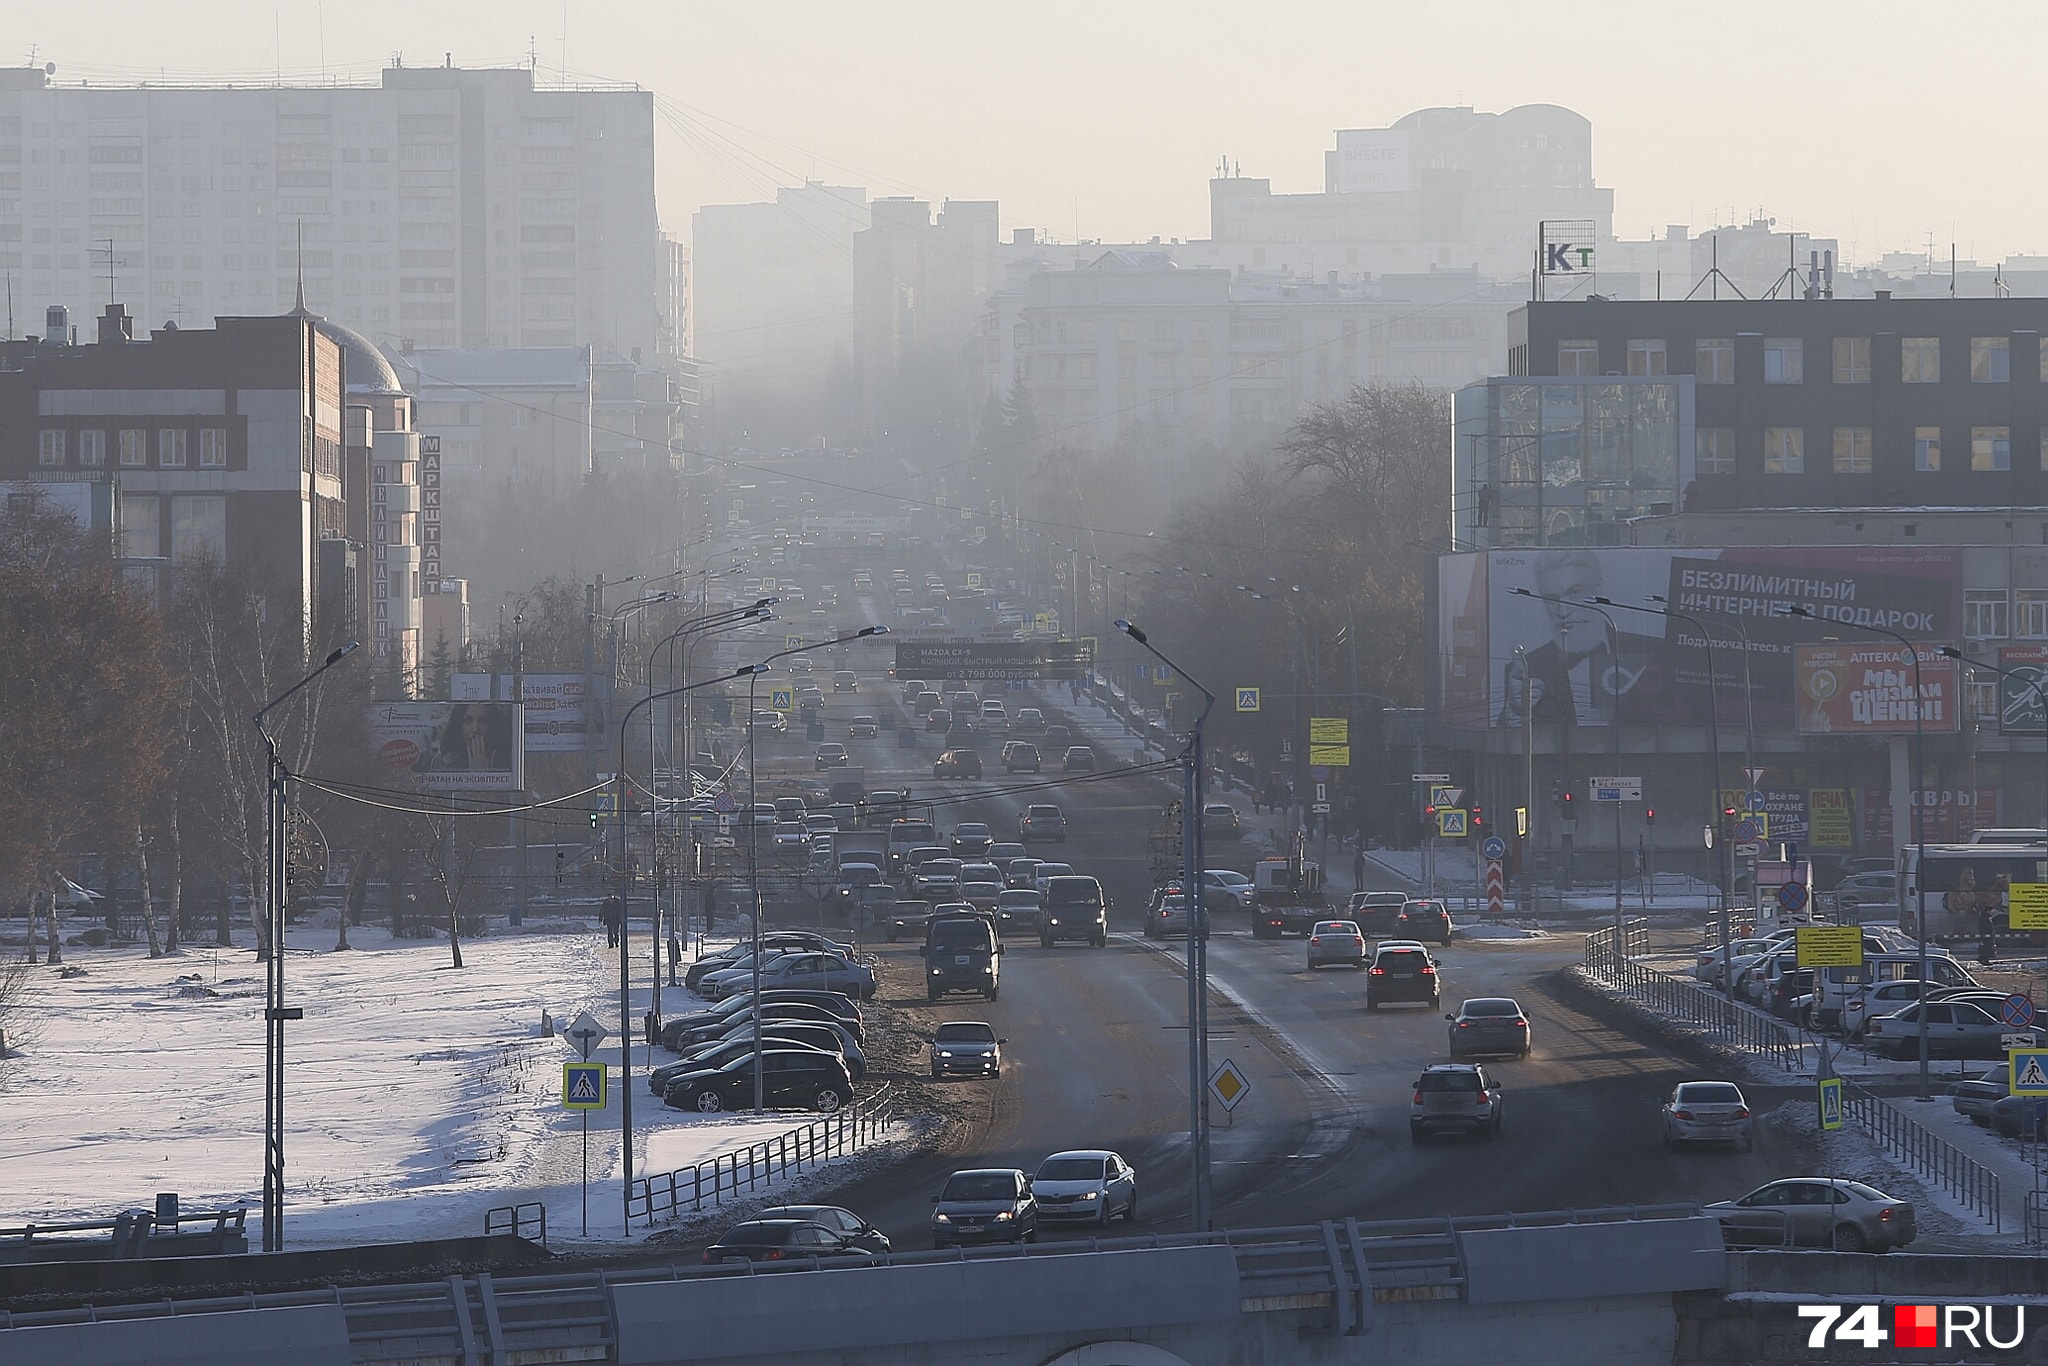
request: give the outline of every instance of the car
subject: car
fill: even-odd
[[[1048,877],[1044,886],[1044,913],[1040,931],[1041,947],[1049,949],[1062,939],[1082,939],[1097,948],[1107,946],[1107,913],[1109,902],[1099,881],[1093,876],[1064,874]]]
[[[986,856],[994,841],[992,832],[987,824],[980,822],[963,822],[956,825],[950,838],[950,846],[954,855],[964,859],[979,859]]]
[[[1402,1001],[1421,1003],[1435,1010],[1440,1000],[1440,985],[1436,963],[1422,944],[1413,941],[1385,940],[1377,948],[1367,974],[1366,1000],[1367,1010],[1375,1011],[1385,1004]]]
[[[999,1038],[992,1025],[981,1021],[951,1021],[940,1024],[935,1030],[929,1051],[930,1074],[934,1081],[952,1073],[968,1073],[993,1077],[1001,1076],[1001,1046],[1006,1040]]]
[[[1061,724],[1047,726],[1043,738],[1045,749],[1062,749],[1072,743],[1072,732],[1068,726]]]
[[[954,748],[943,751],[933,765],[933,778],[969,778],[978,779],[983,776],[982,763],[978,752],[970,748]]]
[[[1718,946],[1697,952],[1693,976],[1699,980],[1719,984],[1728,963],[1751,957],[1773,946],[1773,942],[1761,939],[1737,939],[1724,946]]]
[[[729,966],[752,951],[751,941],[742,941],[699,957],[685,970],[684,985],[694,991],[704,976]],[[782,930],[763,933],[761,945],[764,950],[802,949],[823,951],[840,949],[844,947],[822,935],[809,931]]]
[[[754,1043],[749,1022],[744,1032],[703,1043],[675,1060],[653,1068],[648,1073],[648,1089],[656,1096],[664,1096],[668,1088],[677,1080],[692,1073],[713,1071],[739,1057],[752,1055]],[[815,1043],[793,1042],[780,1035],[771,1036],[764,1024],[762,1041],[765,1047],[776,1048],[785,1047],[804,1048],[837,1053],[839,1048],[824,1049]]]
[[[931,711],[943,709],[943,701],[937,692],[927,689],[915,695],[911,702],[911,710],[914,715],[929,719]],[[948,715],[947,722],[951,721]]]
[[[1859,923],[1862,911],[1896,907],[1899,903],[1897,876],[1895,870],[1853,872],[1842,878],[1834,888],[1837,918],[1843,923]]]
[[[1072,875],[1076,872],[1070,863],[1040,860],[1035,862],[1033,869],[1033,887],[1043,896],[1051,879],[1055,877]]]
[[[888,906],[876,906],[876,922],[884,926],[888,941],[894,943],[903,937],[919,938],[924,934],[932,912],[932,903],[927,900],[908,899],[895,901]]]
[[[1039,931],[1043,918],[1043,903],[1041,895],[1033,888],[1006,888],[998,894],[994,909],[999,931],[1007,933],[1013,930],[1034,933]]]
[[[1202,833],[1205,838],[1234,839],[1242,836],[1242,824],[1240,814],[1234,806],[1226,802],[1209,802],[1202,806]]]
[[[859,1216],[841,1207],[821,1205],[791,1205],[772,1207],[755,1214],[755,1220],[801,1220],[820,1225],[851,1243],[878,1254],[888,1254],[892,1249],[888,1237]]]
[[[872,1000],[877,988],[876,974],[872,968],[835,953],[786,953],[761,967],[762,988],[791,988],[838,991],[861,1000]],[[705,979],[706,994],[724,995],[747,989],[752,970],[736,967],[726,973],[715,973]]]
[[[787,667],[793,675],[811,675],[815,668],[813,661],[808,655],[799,654],[790,659]],[[783,596],[801,599],[801,594],[792,589],[783,589]]]
[[[668,1022],[664,1022],[662,1042],[680,1053],[717,1038],[730,1036],[738,1024],[758,1018],[765,1024],[772,1020],[798,1020],[843,1024],[859,1040],[864,1036],[861,1021],[843,1016],[833,1007],[804,999],[768,999],[754,1005],[753,997],[743,994],[729,999],[726,1004],[738,1004],[740,1008],[730,1015],[717,1020],[678,1028],[672,1038]],[[839,996],[843,1004],[852,1005],[850,998]]]
[[[1501,1133],[1504,1106],[1501,1089],[1483,1066],[1469,1063],[1451,1063],[1426,1066],[1413,1087],[1409,1122],[1411,1142],[1420,1143],[1426,1137],[1442,1131],[1460,1131],[1477,1134],[1491,1141]]]
[[[834,672],[832,681],[834,693],[856,693],[859,688],[858,676],[855,672],[848,670],[839,670]]]
[[[1311,970],[1333,963],[1363,968],[1366,962],[1366,937],[1358,926],[1350,920],[1324,920],[1316,923],[1306,941],[1306,966]]]
[[[948,747],[963,746],[974,740],[979,731],[974,721],[956,713],[952,722],[945,732],[945,742]]]
[[[1249,912],[1256,907],[1256,888],[1246,875],[1231,869],[1205,869],[1201,875],[1204,907],[1212,913],[1223,912]]]
[[[1012,740],[1004,744],[1000,753],[1001,762],[1008,773],[1041,773],[1042,761],[1038,747],[1029,741]]]
[[[1447,906],[1442,901],[1426,900],[1409,900],[1396,916],[1391,932],[1396,937],[1420,941],[1433,941],[1446,948],[1451,943],[1453,927]]]
[[[959,899],[979,910],[993,915],[999,902],[1003,890],[1001,882],[985,879],[970,879],[963,874],[957,892]]]
[[[1039,1217],[1047,1221],[1079,1221],[1104,1226],[1117,1216],[1134,1222],[1138,1206],[1135,1170],[1113,1150],[1081,1150],[1057,1152],[1042,1161],[1032,1179],[1031,1188],[1038,1205]]]
[[[1144,933],[1148,938],[1161,939],[1174,935],[1185,936],[1188,932],[1188,918],[1185,898],[1176,885],[1156,896],[1145,917]],[[1210,932],[1206,916],[1201,919],[1201,938],[1207,941]]]
[[[1011,841],[997,841],[992,844],[986,855],[988,861],[997,866],[999,873],[1006,875],[1011,860],[1026,857],[1025,847],[1022,843]]]
[[[1862,984],[1842,1005],[1840,1024],[1844,1037],[1851,1041],[1862,1040],[1869,1019],[1899,1011],[1926,996],[1936,997],[1942,994],[1939,988],[1929,990],[1926,984],[1914,979],[1896,979]]]
[[[843,1060],[818,1050],[767,1052],[760,1056],[764,1106],[813,1109],[823,1113],[834,1113],[853,1097],[853,1083]],[[670,1087],[664,1102],[672,1107],[708,1113],[751,1107],[754,1091],[754,1057],[750,1055],[732,1061],[716,1071],[682,1078]]]
[[[850,755],[845,744],[837,742],[827,742],[817,745],[814,757],[814,771],[822,771],[826,769],[845,765],[850,762]]]
[[[1020,857],[1009,860],[1004,869],[1004,881],[1006,888],[1037,890],[1036,870],[1043,860],[1029,857]]]
[[[771,843],[776,850],[789,850],[798,849],[809,841],[810,833],[800,820],[779,820],[771,831]]]
[[[1406,893],[1390,891],[1363,891],[1351,893],[1348,908],[1351,919],[1367,934],[1387,935],[1392,932],[1395,922],[1408,900]]]
[[[2042,1097],[2028,1094],[2003,1096],[1991,1106],[1990,1126],[2002,1136],[2037,1141],[2048,1132],[2048,1114],[2044,1114]]]
[[[1506,1055],[1527,1058],[1532,1048],[1530,1023],[1527,1015],[1513,998],[1467,998],[1456,1013],[1446,1015],[1450,1058],[1454,1061],[1473,1056]]]
[[[703,1263],[710,1265],[729,1263],[797,1261],[812,1259],[872,1261],[877,1253],[844,1234],[808,1218],[778,1217],[754,1219],[735,1226],[702,1252]]]
[[[1915,1207],[1856,1180],[1821,1177],[1796,1177],[1773,1181],[1736,1199],[1703,1205],[1703,1213],[1719,1220],[1726,1243],[1769,1246],[1802,1245],[1829,1247],[1838,1252],[1883,1252],[1910,1244],[1915,1236]]]
[[[1663,1104],[1660,1113],[1660,1136],[1666,1150],[1675,1150],[1680,1144],[1705,1142],[1726,1143],[1746,1152],[1753,1147],[1753,1123],[1751,1111],[1739,1087],[1733,1082],[1718,1080],[1697,1080],[1678,1083]]]
[[[966,1169],[952,1173],[934,1199],[931,1225],[934,1248],[941,1249],[960,1245],[999,1242],[1036,1243],[1038,1211],[1030,1179],[1021,1169]]]
[[[1093,771],[1096,766],[1094,750],[1088,745],[1077,745],[1066,748],[1062,760],[1062,771],[1067,772],[1076,772]]]
[[[865,1054],[848,1024],[836,1021],[781,1019],[765,1019],[760,1022],[760,1033],[764,1042],[773,1040],[777,1046],[803,1045],[838,1054],[846,1062],[851,1079],[857,1084],[863,1079],[866,1068]],[[729,1027],[724,1038],[728,1041],[744,1037],[751,1041],[754,1025],[750,1018]]]
[[[873,716],[867,715],[854,716],[849,725],[849,739],[876,738],[879,732],[878,720]]]
[[[931,690],[929,684],[923,680],[903,680],[900,685],[900,700],[907,705],[913,704],[924,693]]]
[[[990,729],[1008,729],[1009,721],[1006,705],[998,699],[988,699],[981,702],[979,708],[979,719],[982,725]]]
[[[1956,1082],[1950,1086],[1954,1112],[1969,1118],[1979,1127],[1988,1127],[1991,1123],[1995,1104],[2010,1095],[2010,1065],[2001,1065],[1986,1070],[1975,1078]]]
[[[1994,1015],[1977,1002],[1988,998],[1963,997],[1916,1002],[1890,1014],[1867,1020],[1863,1036],[1871,1050],[1900,1059],[1918,1057],[1922,1031],[1926,1033],[1930,1057],[1997,1058],[2005,1055],[2004,1035],[2011,1031]]]
[[[937,708],[925,714],[926,729],[927,733],[949,733],[953,722],[952,713],[944,708]]]
[[[758,710],[751,713],[750,728],[757,731],[766,731],[779,734],[788,731],[788,721],[783,712],[771,710]]]
[[[961,861],[943,853],[917,862],[913,876],[913,894],[926,896],[938,901],[954,901],[960,878]]]
[[[1021,842],[1048,841],[1062,843],[1066,841],[1066,820],[1058,805],[1041,803],[1027,805],[1019,823],[1019,838]]]
[[[1046,722],[1042,710],[1034,707],[1020,707],[1012,721],[1010,728],[1013,733],[1022,734],[1042,734],[1046,728]]]

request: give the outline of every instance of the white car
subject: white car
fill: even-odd
[[[1366,966],[1366,938],[1355,922],[1344,920],[1329,920],[1315,923],[1307,940],[1306,965],[1312,970],[1327,964],[1347,964],[1361,969]]]
[[[810,833],[801,821],[783,820],[776,823],[772,832],[772,843],[775,848],[799,848],[809,842]]]
[[[1693,974],[1697,979],[1718,984],[1722,979],[1724,963],[1735,962],[1738,971],[1756,956],[1775,946],[1777,941],[1758,938],[1733,940],[1725,947],[1720,946],[1698,952]]]
[[[1724,1142],[1746,1151],[1753,1146],[1752,1114],[1737,1084],[1726,1081],[1693,1080],[1679,1083],[1662,1106],[1660,1117],[1662,1140],[1667,1150],[1675,1150],[1681,1143]]]
[[[1134,1221],[1137,1213],[1136,1172],[1116,1152],[1105,1150],[1075,1150],[1056,1153],[1043,1160],[1031,1182],[1031,1190],[1037,1202],[1039,1218],[1044,1221],[1069,1220],[1091,1222],[1105,1227],[1114,1216]]]

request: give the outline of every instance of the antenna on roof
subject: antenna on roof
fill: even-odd
[[[303,218],[297,220],[297,258],[295,270],[296,276],[296,293],[295,312],[303,315],[306,311],[303,276]]]
[[[117,261],[113,254],[114,240],[111,236],[103,239],[96,239],[97,244],[101,247],[105,265],[105,272],[102,277],[108,282],[109,290],[108,304],[112,306],[116,301],[116,269]]]

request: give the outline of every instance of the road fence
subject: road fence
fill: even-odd
[[[2002,1232],[2003,1214],[2000,1180],[1996,1174],[1889,1103],[1852,1083],[1843,1083],[1843,1108],[1845,1116],[1859,1125],[1876,1141],[1918,1173],[1943,1189],[1967,1209],[1992,1223],[1995,1232]]]
[[[1796,1070],[1802,1062],[1802,1045],[1784,1023],[1706,989],[1695,980],[1648,967],[1638,960],[1648,947],[1648,924],[1639,918],[1623,922],[1624,952],[1616,952],[1616,933],[1610,926],[1587,936],[1583,965],[1597,980],[1661,1013],[1705,1030],[1723,1041],[1762,1056],[1783,1069]]]

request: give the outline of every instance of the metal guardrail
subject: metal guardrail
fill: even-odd
[[[1782,1068],[1795,1069],[1802,1059],[1801,1047],[1795,1035],[1781,1021],[1708,990],[1694,980],[1647,967],[1636,959],[1649,946],[1645,921],[1624,922],[1631,943],[1628,954],[1616,954],[1611,927],[1587,936],[1583,962],[1588,971],[1610,986],[1664,1014],[1705,1029],[1722,1040],[1761,1055]]]
[[[243,1233],[248,1210],[244,1207],[233,1209],[179,1213],[176,1218],[153,1226],[156,1232],[201,1233]],[[91,1232],[112,1235],[132,1222],[125,1215],[110,1219],[0,1227],[0,1239],[20,1239],[26,1242],[56,1234]],[[199,1227],[210,1222],[213,1226],[210,1230]]]
[[[546,1206],[539,1202],[528,1202],[520,1204],[490,1209],[485,1214],[485,1236],[505,1233],[537,1241],[545,1248],[548,1242]]]
[[[1994,1232],[2002,1232],[2002,1202],[1999,1176],[1953,1145],[1854,1083],[1843,1083],[1844,1114],[1856,1121],[1870,1136],[1926,1178],[1939,1185],[1967,1209],[1993,1222]]]
[[[722,1206],[728,1199],[754,1192],[777,1177],[798,1174],[831,1159],[857,1151],[878,1140],[894,1117],[892,1088],[885,1086],[866,1100],[766,1139],[693,1165],[633,1181],[625,1201],[628,1224],[640,1217],[651,1228],[657,1213],[675,1217]]]
[[[588,1272],[495,1278],[488,1274],[401,1285],[336,1287],[192,1300],[170,1299],[15,1313],[0,1308],[0,1333],[12,1328],[333,1304],[342,1308],[357,1366],[432,1360],[471,1362],[610,1360],[617,1343],[610,1289],[619,1285],[847,1268],[845,1261],[709,1264],[679,1263]],[[1223,1245],[1236,1257],[1246,1308],[1292,1308],[1327,1297],[1338,1333],[1362,1333],[1375,1291],[1434,1286],[1461,1295],[1467,1278],[1458,1235],[1468,1231],[1695,1217],[1697,1205],[1663,1205],[1362,1223],[1355,1220],[1270,1229],[1151,1235],[901,1254],[879,1258],[871,1265],[930,1265],[969,1259],[1069,1256],[1091,1252]]]
[[[2026,1192],[2024,1213],[2028,1241],[2031,1246],[2039,1247],[2048,1240],[2048,1190],[2036,1188]]]

